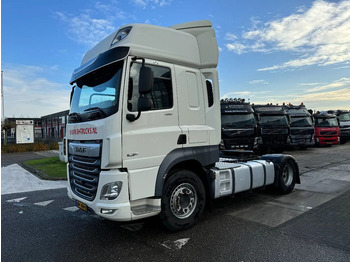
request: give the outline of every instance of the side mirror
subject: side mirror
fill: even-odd
[[[147,94],[151,92],[153,88],[154,79],[154,75],[152,69],[149,67],[142,66],[140,69],[139,80],[139,93],[142,94]]]
[[[140,69],[139,80],[139,93],[140,95],[138,101],[138,113],[136,116],[132,114],[127,114],[127,119],[131,122],[135,121],[136,120],[141,116],[141,112],[151,110],[152,106],[150,99],[146,97],[146,94],[150,93],[152,91],[153,87],[154,79],[154,75],[152,69],[149,67],[142,66]]]

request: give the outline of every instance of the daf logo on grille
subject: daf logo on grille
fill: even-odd
[[[87,148],[85,147],[80,147],[76,146],[75,148],[75,152],[78,153],[83,153],[83,154],[87,152]]]
[[[83,156],[90,157],[99,157],[100,155],[100,150],[101,146],[100,144],[84,143],[86,144],[80,143],[70,142],[69,145],[69,152],[70,154]]]

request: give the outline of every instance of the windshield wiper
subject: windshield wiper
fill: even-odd
[[[105,117],[106,113],[105,114],[104,110],[99,107],[93,107],[91,108],[85,109],[84,111],[86,112],[91,111],[95,111],[96,110],[103,114]]]
[[[79,113],[73,112],[74,113],[70,113],[68,116],[69,118],[69,122],[79,122],[81,121],[81,117]]]
[[[94,120],[102,118],[106,116],[106,114],[103,109],[102,109],[99,107],[94,107],[90,108],[83,110],[86,112],[91,111],[89,115],[88,120]]]

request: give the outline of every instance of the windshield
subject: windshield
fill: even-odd
[[[240,127],[238,128],[245,127],[254,127],[255,125],[255,121],[254,114],[223,114],[221,117],[221,121],[223,126],[226,127]]]
[[[338,127],[338,122],[336,118],[317,118],[315,122],[315,126],[320,127]]]
[[[309,116],[307,116],[302,117],[291,117],[291,127],[309,127],[313,126],[313,122],[311,117]]]
[[[342,121],[350,121],[350,113],[341,113],[339,116],[339,120]]]
[[[286,116],[284,115],[276,115],[274,116],[261,116],[261,118],[260,122],[262,126],[288,126],[288,121]]]
[[[118,111],[118,104],[123,62],[116,62],[94,71],[83,77],[77,80],[72,99],[70,112],[70,116],[75,115],[80,117],[76,117],[75,121],[69,121],[72,122],[81,122],[106,117]]]

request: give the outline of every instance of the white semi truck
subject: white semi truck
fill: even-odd
[[[220,103],[218,74],[216,69],[218,62],[218,48],[215,34],[211,22],[206,20],[187,23],[166,28],[152,25],[138,24],[125,25],[99,43],[85,54],[80,67],[73,72],[71,82],[74,86],[71,95],[71,106],[67,128],[68,164],[68,195],[80,209],[92,212],[106,219],[117,221],[130,221],[158,215],[167,229],[175,231],[189,228],[198,220],[207,204],[213,199],[268,185],[274,185],[283,193],[288,193],[293,190],[295,183],[300,183],[298,166],[293,157],[286,155],[266,155],[258,160],[239,163],[233,159],[219,159],[219,146],[221,139]]]

